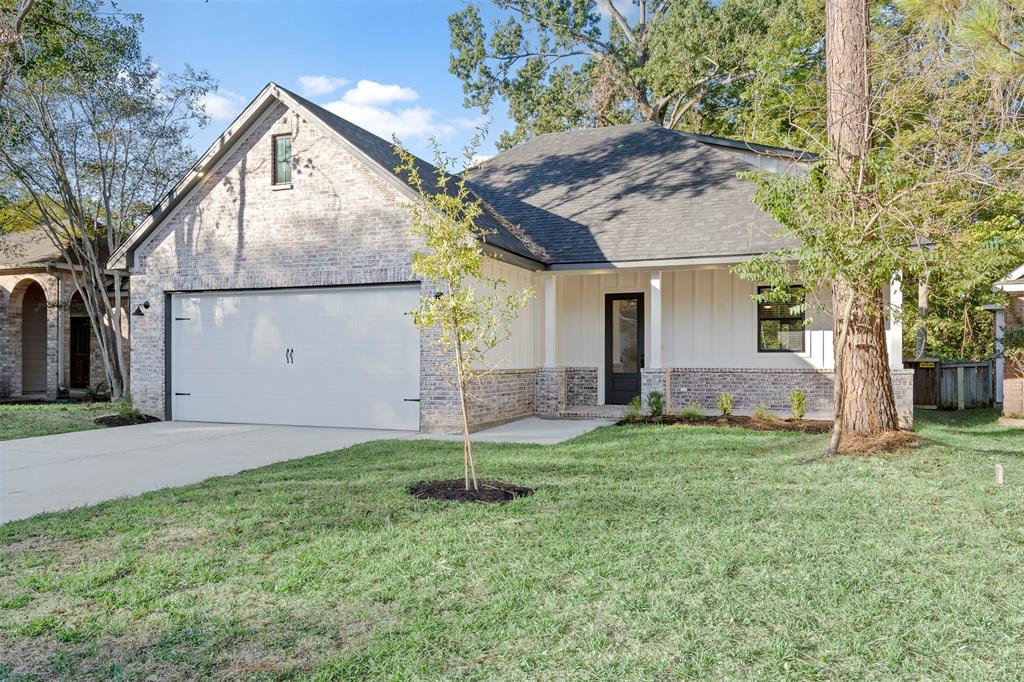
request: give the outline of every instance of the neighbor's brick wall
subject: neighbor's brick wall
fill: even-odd
[[[598,367],[566,367],[565,371],[566,393],[566,404],[570,407],[593,406],[598,404]]]
[[[809,413],[828,414],[832,411],[833,378],[831,370],[796,369],[723,368],[671,368],[667,381],[670,396],[669,409],[677,412],[692,402],[705,409],[717,409],[717,397],[723,393],[733,393],[735,410],[749,411],[762,401],[769,410],[781,415],[790,414],[790,394],[793,389],[799,389],[807,395],[807,408]],[[892,375],[897,410],[903,427],[911,427],[913,418],[913,370],[893,370]]]
[[[1018,417],[1024,415],[1024,378],[1012,378],[1010,379],[1005,379],[1003,384],[1004,390],[1003,415]]]
[[[411,282],[411,257],[415,247],[403,194],[313,125],[277,103],[264,114],[222,162],[137,251],[131,286],[131,309],[147,300],[151,306],[142,317],[132,318],[132,393],[136,406],[144,412],[164,417],[164,348],[165,292],[177,291]],[[293,134],[294,171],[292,189],[273,189],[271,183],[271,136],[289,132]],[[435,403],[430,394],[444,395],[449,387],[430,377],[436,366],[425,338],[421,351],[422,393],[421,411],[428,412]]]

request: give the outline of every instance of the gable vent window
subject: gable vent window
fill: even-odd
[[[277,185],[288,184],[292,183],[292,137],[289,135],[277,136],[273,138],[273,184]]]
[[[801,306],[804,302],[799,290],[794,288],[790,299],[782,301],[759,302],[757,308],[758,352],[804,352],[804,327],[805,317],[802,309],[793,310],[794,307]],[[759,294],[769,291],[771,287],[758,287]]]

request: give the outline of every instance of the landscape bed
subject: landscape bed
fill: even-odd
[[[691,418],[674,415],[667,415],[662,417],[644,417],[637,419],[622,419],[615,426],[646,425],[700,426],[722,428],[739,428],[761,431],[812,433],[828,433],[832,428],[832,420],[801,420],[774,418],[760,419],[754,417],[733,415],[727,416],[707,416]]]
[[[460,505],[415,499],[407,490],[416,481],[445,479],[462,473],[458,442],[385,440],[178,488],[0,526],[0,679],[566,679],[1008,679],[1024,668],[1024,579],[1024,459],[1020,431],[996,427],[994,410],[917,414],[922,447],[895,456],[818,458],[826,435],[698,427],[607,427],[554,447],[481,443],[476,446],[478,472],[490,479],[528,482],[536,491],[504,505]],[[995,464],[1005,465],[1006,485],[995,485]]]

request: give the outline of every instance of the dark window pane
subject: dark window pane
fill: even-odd
[[[289,137],[275,137],[274,156],[274,176],[273,183],[280,184],[290,183],[292,179],[292,139]]]
[[[804,351],[804,316],[802,311],[793,309],[804,304],[799,290],[795,290],[791,298],[784,301],[774,301],[758,303],[757,307],[758,329],[758,351],[779,351],[800,352]],[[768,287],[759,287],[758,294],[767,291]]]

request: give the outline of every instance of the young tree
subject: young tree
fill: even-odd
[[[140,18],[107,14],[96,0],[53,0],[36,4],[25,21],[24,47],[0,97],[0,171],[12,180],[13,206],[28,200],[35,218],[68,263],[93,329],[113,400],[124,398],[128,387],[128,360],[121,333],[122,274],[106,270],[106,259],[189,165],[193,153],[186,142],[191,124],[206,122],[200,99],[213,85],[208,75],[189,70],[181,76],[162,74],[140,49]],[[34,11],[51,13],[37,18]]]
[[[483,240],[488,233],[478,225],[478,220],[487,208],[467,184],[468,170],[455,177],[449,171],[453,164],[434,143],[436,168],[431,168],[403,149],[396,138],[395,150],[402,161],[395,171],[404,176],[419,196],[419,201],[410,203],[413,235],[422,241],[425,250],[414,254],[412,267],[414,272],[434,286],[436,294],[421,297],[419,306],[412,314],[414,324],[422,330],[437,330],[436,340],[450,364],[449,379],[459,393],[463,430],[465,490],[478,489],[468,418],[468,402],[475,380],[493,370],[491,351],[510,336],[512,323],[533,296],[532,289],[510,289],[503,280],[489,275],[484,268]],[[466,149],[467,166],[472,163],[476,144]]]
[[[759,200],[802,245],[794,250],[759,258],[738,269],[746,277],[769,280],[776,288],[770,295],[779,296],[793,280],[811,287],[831,285],[835,323],[835,429],[829,452],[835,452],[844,431],[871,436],[897,427],[884,333],[885,315],[903,312],[884,307],[882,291],[893,277],[919,276],[927,271],[934,275],[977,256],[977,230],[1019,224],[1022,158],[1021,78],[1018,73],[989,58],[989,52],[962,38],[963,33],[926,21],[891,5],[880,9],[869,25],[868,4],[860,0],[829,0],[829,114],[822,159],[807,176],[758,176]]]

